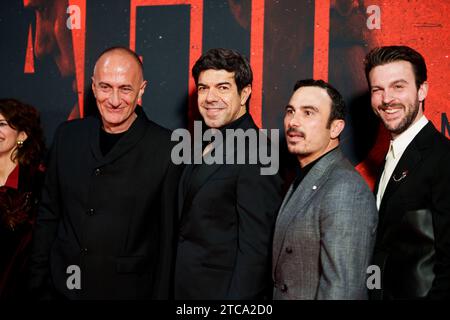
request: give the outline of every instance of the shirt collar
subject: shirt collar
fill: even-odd
[[[419,120],[398,136],[393,140],[391,140],[390,147],[390,151],[395,159],[401,156],[411,142],[415,137],[428,122],[428,119],[423,115]]]

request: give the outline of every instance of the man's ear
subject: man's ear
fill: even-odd
[[[246,103],[252,91],[251,85],[248,85],[242,89],[241,92],[240,96],[241,98],[241,106],[244,106]]]
[[[420,86],[418,90],[418,98],[419,102],[423,102],[425,99],[427,95],[428,91],[428,84],[425,80]]]
[[[337,139],[341,133],[344,129],[345,125],[345,121],[341,119],[336,119],[332,121],[330,128],[330,138],[333,139]]]
[[[91,88],[94,95],[94,97],[96,97],[95,84],[94,78],[92,75],[91,80]]]
[[[140,100],[142,99],[142,95],[144,94],[146,86],[147,86],[147,82],[148,81],[144,80],[141,85],[139,91],[138,99]]]
[[[144,94],[147,83],[148,82],[144,80],[141,85],[139,89],[138,97],[137,102],[138,105],[142,106],[142,95]]]

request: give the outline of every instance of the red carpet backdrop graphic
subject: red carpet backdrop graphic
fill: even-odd
[[[189,71],[201,53],[213,47],[226,47],[238,50],[249,58],[254,72],[254,80],[250,111],[259,126],[265,128],[282,128],[284,107],[289,100],[295,80],[312,77],[327,80],[343,94],[348,107],[345,130],[341,138],[344,152],[371,186],[390,138],[372,112],[363,67],[364,56],[373,46],[399,44],[411,46],[423,54],[427,62],[430,91],[426,101],[425,114],[443,134],[450,136],[450,110],[448,106],[450,91],[446,82],[450,69],[450,42],[449,29],[450,1],[444,0],[419,1],[308,0],[115,0],[12,0],[1,2],[0,35],[2,43],[0,62],[2,73],[0,96],[20,99],[35,106],[41,111],[48,144],[61,121],[96,114],[90,79],[97,55],[108,47],[120,45],[129,47],[137,52],[144,64],[144,76],[149,82],[141,104],[147,115],[157,123],[171,129],[190,127],[198,115],[196,108],[195,85]],[[281,140],[282,159],[289,158]]]

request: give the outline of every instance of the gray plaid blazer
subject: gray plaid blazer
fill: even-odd
[[[273,246],[273,261],[272,274],[274,282],[274,299],[367,299],[366,272],[372,258],[378,216],[374,196],[363,179],[341,153],[340,148],[336,148],[317,162],[296,189],[291,185],[280,208],[276,224]]]

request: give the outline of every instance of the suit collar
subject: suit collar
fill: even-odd
[[[147,128],[148,120],[143,111],[138,109],[139,105],[136,109],[137,117],[123,137],[119,140],[107,154],[103,155],[100,148],[100,140],[99,136],[101,128],[101,120],[96,117],[95,124],[90,127],[89,137],[92,152],[96,160],[98,161],[100,166],[114,161],[134,147],[144,136]]]
[[[432,123],[428,122],[409,144],[398,162],[386,187],[380,206],[380,213],[386,204],[386,203],[399,187],[406,182],[410,174],[421,161],[426,150],[432,146],[430,143],[434,136],[437,132]]]
[[[179,189],[179,203],[181,204],[179,207],[179,217],[180,219],[184,218],[184,211],[189,207],[197,193],[201,188],[214,174],[218,170],[224,165],[222,164],[205,164],[202,159],[202,164],[196,165],[189,165],[185,167],[180,181],[181,181]],[[223,135],[225,141],[226,137],[224,129],[237,129],[237,128],[245,130],[252,128],[253,129],[258,129],[253,120],[250,114],[246,113],[241,117],[228,125],[221,128]],[[186,193],[186,197],[181,191],[183,186],[181,185],[186,178],[190,179]],[[223,151],[224,155],[224,159],[223,163],[227,163],[227,158],[231,160],[234,156],[234,152],[228,153],[227,155],[225,147]],[[194,171],[190,175],[189,171]],[[204,157],[207,158],[208,154]]]
[[[343,159],[343,156],[340,147],[337,147],[329,152],[318,160],[312,167],[303,179],[295,191],[292,183],[285,198],[286,202],[289,198],[295,194],[298,195],[306,196],[305,191],[307,190],[304,190],[306,186],[311,186],[311,190],[315,183],[316,184],[322,181],[327,175],[330,168],[335,162]],[[298,199],[303,202],[306,198]],[[312,192],[306,192],[310,195],[312,195]],[[301,189],[304,192],[300,192]],[[283,204],[280,210],[283,208]]]
[[[401,156],[408,146],[422,129],[426,126],[429,121],[424,115],[419,120],[398,136],[395,140],[391,140],[390,148],[389,152],[391,152],[395,160]]]
[[[299,185],[295,191],[292,183],[286,195],[280,208],[277,223],[276,233],[280,235],[282,238],[274,244],[274,252],[280,253],[280,248],[282,247],[286,233],[286,230],[297,215],[301,215],[305,208],[317,191],[321,189],[328,179],[330,173],[336,164],[344,159],[345,159],[341,151],[340,146],[331,151],[318,161],[311,169]],[[277,266],[275,262],[274,267]]]
[[[250,114],[247,111],[246,113],[237,119],[226,125],[218,129],[224,134],[226,129],[237,129],[239,128],[244,129],[245,127],[250,125],[253,121]]]

